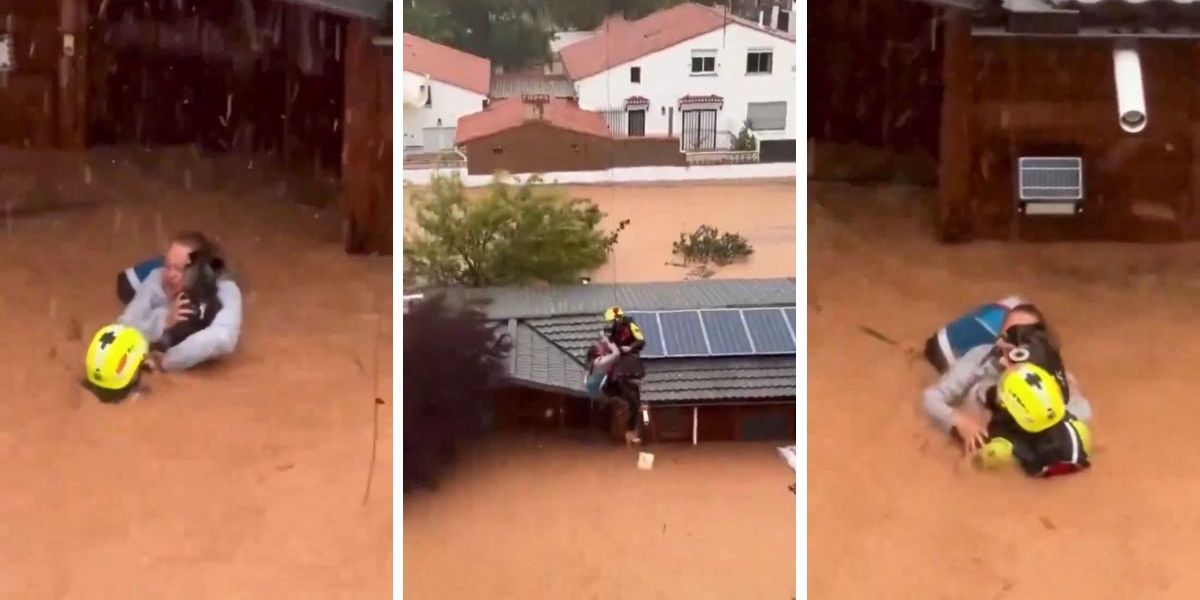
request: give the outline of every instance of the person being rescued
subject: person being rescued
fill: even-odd
[[[645,345],[644,335],[633,319],[626,316],[620,308],[615,306],[605,310],[606,325],[603,338],[590,348],[587,356],[588,370],[586,383],[589,394],[593,397],[607,396],[619,399],[626,404],[628,415],[624,435],[626,442],[636,444],[641,442],[638,430],[638,415],[640,411],[640,383],[645,374],[640,354]]]
[[[936,383],[925,390],[922,396],[923,409],[936,427],[958,438],[967,454],[975,455],[987,446],[992,436],[1011,441],[1015,437],[1013,456],[1019,457],[1025,455],[1016,446],[1027,441],[1028,436],[1014,434],[1001,413],[1009,412],[1006,407],[1019,405],[1025,397],[1018,394],[1019,384],[1004,378],[1021,365],[1032,365],[1047,374],[1058,390],[1057,395],[1063,406],[1061,418],[1048,417],[1050,424],[1040,421],[1030,426],[1040,431],[1020,430],[1031,435],[1048,432],[1064,420],[1082,425],[1092,419],[1091,405],[1080,392],[1073,377],[1065,369],[1058,346],[1054,342],[1041,312],[1033,304],[1019,304],[1009,309],[999,329],[999,336],[992,344],[973,347],[955,360]],[[998,455],[1003,442],[997,442],[978,460],[988,464],[996,464],[988,458]],[[993,425],[977,416],[988,409],[1002,417],[995,420]],[[1070,434],[1066,430],[1056,429],[1050,435]],[[1031,369],[1027,367],[1020,372],[1022,377],[1029,376]],[[1054,404],[1050,399],[1038,401]],[[1003,379],[1009,386],[1000,385]]]

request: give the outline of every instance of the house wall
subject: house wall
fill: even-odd
[[[953,42],[968,49],[946,64],[947,92],[942,136],[948,145],[941,165],[939,231],[944,239],[996,239],[1168,241],[1196,237],[1195,195],[1200,194],[1200,86],[1196,86],[1200,64],[1200,44],[1178,41],[1141,41],[1140,50],[1147,104],[1148,126],[1138,134],[1127,134],[1119,127],[1110,43],[1104,41],[971,38],[960,33]],[[1074,217],[1020,216],[1016,209],[1016,159],[1023,155],[1080,155],[1084,161],[1084,213]]]
[[[259,41],[257,48],[248,41],[245,4],[235,0],[190,0],[154,5],[136,0],[91,0],[94,42],[89,63],[89,141],[94,144],[196,145],[211,152],[243,151],[276,156],[290,168],[324,177],[340,173],[343,136],[344,47],[347,18],[275,0],[256,0],[250,4]]]
[[[0,0],[0,35],[12,35],[15,70],[0,77],[0,144],[33,147],[81,148],[86,144],[87,72],[88,50],[88,4],[86,0]],[[74,51],[70,57],[63,51],[64,35],[73,35]]]
[[[808,6],[808,60],[806,74],[810,89],[820,90],[820,94],[810,94],[807,100],[807,135],[819,142],[862,145],[900,152],[920,151],[931,156],[937,156],[942,93],[941,80],[942,58],[941,28],[936,26],[941,13],[929,4],[905,0],[829,0]]]
[[[492,428],[499,430],[583,431],[604,432],[612,439],[619,440],[623,435],[625,411],[612,402],[590,402],[587,398],[561,393],[518,387],[506,387],[492,394]],[[704,405],[696,407],[697,440],[701,442],[747,440],[795,441],[796,406],[793,399],[788,403],[772,404],[748,402],[719,405]],[[672,407],[651,407],[650,442],[692,442],[693,406]]]
[[[404,106],[404,147],[434,150],[441,140],[441,145],[448,144],[447,148],[453,148],[454,133],[459,118],[482,110],[486,95],[467,90],[436,80],[430,79],[429,84],[432,89],[431,106],[423,107]],[[405,86],[423,83],[425,78],[421,75],[405,72]]]
[[[552,172],[540,174],[543,180],[550,183],[573,184],[613,184],[753,180],[770,180],[793,179],[797,176],[795,163],[765,163],[758,164],[628,167],[586,171]],[[465,168],[429,169],[404,169],[403,176],[406,185],[428,185],[434,174],[448,175],[455,174],[459,176],[466,187],[485,187],[493,181],[492,174],[469,175]],[[507,176],[508,181],[518,183],[526,179],[528,175],[518,173]]]
[[[727,28],[713,31],[606,71],[576,81],[580,107],[591,110],[623,107],[625,99],[631,96],[642,96],[650,100],[646,121],[647,135],[666,135],[668,131],[668,107],[674,107],[672,133],[678,135],[681,123],[678,101],[681,96],[717,94],[725,99],[718,117],[717,129],[738,133],[746,116],[748,102],[786,101],[789,105],[785,130],[756,132],[760,139],[796,139],[796,55],[794,42],[731,23]],[[748,75],[746,71],[747,51],[751,49],[772,49],[772,74]],[[716,50],[716,75],[690,75],[690,65],[693,50]],[[630,83],[630,67],[641,67],[641,83]]]
[[[515,128],[469,142],[465,146],[468,163],[467,172],[472,175],[489,175],[497,171],[516,173],[544,173],[601,170],[615,166],[636,165],[684,165],[687,159],[679,150],[678,139],[647,139],[628,142],[597,137],[557,128],[543,122],[532,121]]]
[[[372,24],[356,19],[347,24],[346,69],[351,76],[346,78],[345,93],[345,131],[342,173],[342,204],[345,226],[344,244],[347,252],[391,255],[393,238],[392,221],[393,202],[392,193],[392,56],[390,47],[373,45],[371,41],[375,33]]]

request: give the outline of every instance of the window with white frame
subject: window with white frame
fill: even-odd
[[[748,103],[747,115],[748,129],[755,131],[763,131],[782,130],[786,129],[787,113],[787,102],[783,101],[773,102]]]
[[[716,50],[694,50],[691,56],[691,66],[690,71],[692,75],[711,75],[715,74],[716,67],[715,63],[716,57]]]
[[[747,74],[771,74],[773,65],[773,51],[769,49],[753,49],[747,52],[747,65],[746,70]]]

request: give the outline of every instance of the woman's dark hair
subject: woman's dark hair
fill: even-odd
[[[1012,345],[1025,345],[1022,340],[1035,332],[1039,332],[1045,336],[1045,340],[1055,352],[1061,351],[1061,346],[1058,338],[1050,327],[1043,312],[1036,305],[1029,303],[1022,303],[1009,310],[1009,314],[1020,313],[1033,317],[1038,321],[1034,324],[1021,326],[1011,326],[1000,334]]]
[[[198,257],[203,257],[207,260],[212,260],[214,266],[224,277],[232,279],[233,275],[230,271],[227,260],[220,246],[203,233],[197,230],[186,230],[176,234],[170,241],[174,244],[180,244],[188,248],[193,261]]]
[[[189,230],[180,232],[173,237],[171,242],[183,245],[189,248],[191,251],[214,256],[221,256],[221,252],[217,245],[201,232],[196,230]]]

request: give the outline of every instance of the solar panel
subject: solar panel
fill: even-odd
[[[755,347],[749,338],[739,310],[704,310],[700,314],[709,343],[710,353],[714,355],[743,354],[751,354],[755,352]]]
[[[659,312],[658,317],[662,332],[662,336],[667,356],[689,355],[694,356],[704,356],[710,353],[701,324],[699,315],[697,311],[682,311],[678,312]]]
[[[645,341],[645,346],[641,354],[645,357],[659,357],[664,355],[663,344],[663,338],[661,334],[657,317],[657,313],[651,312],[628,312],[626,315],[632,318],[642,331]]]
[[[760,355],[793,354],[797,349],[795,329],[796,307],[777,307],[773,308],[685,310],[679,311],[633,311],[626,313],[641,327],[646,343],[641,356],[648,358]]]
[[[796,352],[796,345],[792,331],[785,315],[785,310],[771,308],[769,309],[749,309],[742,311],[745,317],[748,331],[754,344],[756,354],[788,354]]]

